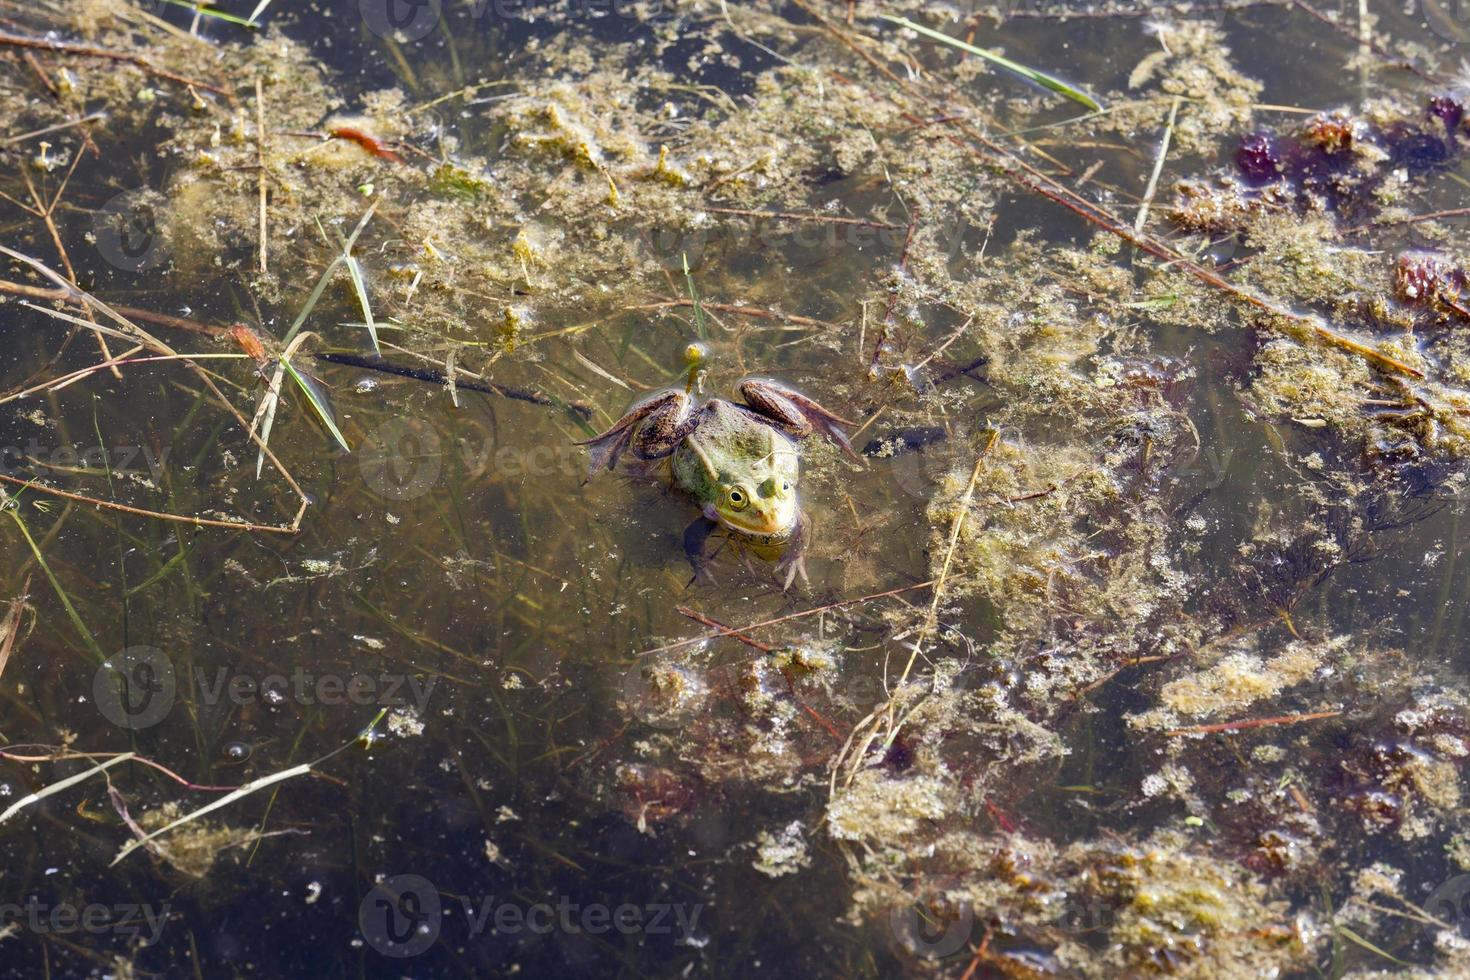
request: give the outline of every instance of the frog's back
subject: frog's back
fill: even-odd
[[[673,474],[677,483],[703,501],[713,500],[721,484],[754,476],[756,484],[766,476],[774,476],[795,482],[799,465],[795,443],[782,432],[754,417],[747,411],[722,399],[713,399],[702,410],[703,416],[696,430],[676,450],[672,459]]]

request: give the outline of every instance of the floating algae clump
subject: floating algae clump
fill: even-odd
[[[1107,853],[1078,854],[1075,849],[1068,857],[1095,862],[1083,877],[1093,879],[1107,898],[1121,902],[1106,936],[1114,945],[1103,955],[1113,968],[1126,971],[1153,970],[1188,977],[1270,976],[1296,962],[1304,947],[1299,925],[1290,920],[1284,903],[1270,900],[1268,889],[1236,864],[1215,859],[1197,850],[1184,835],[1163,831],[1139,845]]]
[[[1226,713],[1237,713],[1258,701],[1275,697],[1284,689],[1309,680],[1331,655],[1344,649],[1350,641],[1350,637],[1341,637],[1319,644],[1294,642],[1267,659],[1245,649],[1227,651],[1212,663],[1200,663],[1198,671],[1177,677],[1163,685],[1159,691],[1160,707],[1146,713],[1130,717],[1130,723],[1141,728],[1174,728],[1181,724],[1180,719],[1208,718]]]
[[[280,32],[220,50],[212,67],[232,97],[159,99],[165,81],[124,60],[16,113],[16,131],[68,124],[65,153],[83,153],[73,115],[105,102],[109,129],[157,129],[151,197],[172,245],[167,306],[213,321],[248,319],[278,338],[369,208],[353,253],[393,358],[530,389],[441,417],[437,387],[405,396],[457,480],[466,429],[485,419],[517,461],[586,435],[581,426],[673,382],[678,351],[697,338],[711,349],[709,389],[748,374],[776,374],[851,415],[874,448],[863,467],[811,446],[801,488],[814,519],[811,591],[783,591],[738,561],[722,562],[718,586],[685,583],[674,500],[611,480],[585,487],[574,450],[543,470],[479,462],[475,477],[401,501],[426,515],[452,497],[457,512],[388,523],[373,551],[397,545],[389,612],[414,554],[456,553],[453,597],[476,602],[449,626],[425,614],[405,638],[472,700],[422,714],[418,745],[437,749],[448,728],[479,748],[444,752],[488,801],[505,785],[538,828],[533,850],[594,879],[631,878],[657,850],[700,859],[655,870],[690,896],[719,888],[719,953],[769,938],[748,882],[816,893],[781,905],[808,956],[849,950],[848,922],[874,927],[867,947],[820,967],[856,973],[1231,977],[1374,969],[1391,957],[1454,969],[1466,961],[1453,931],[1425,922],[1418,904],[1468,863],[1461,772],[1470,731],[1457,660],[1467,620],[1452,528],[1420,555],[1418,531],[1463,484],[1470,444],[1464,231],[1447,220],[1423,237],[1392,223],[1447,204],[1466,127],[1453,98],[1417,90],[1317,115],[1285,110],[1358,98],[1359,78],[1316,92],[1278,92],[1235,67],[1261,17],[1309,17],[1298,7],[1230,13],[1226,25],[1088,15],[1099,35],[1076,33],[1045,5],[995,45],[1044,60],[1068,49],[1109,110],[1079,119],[1009,75],[889,29],[856,4],[849,24],[816,7],[697,3],[596,45],[572,29],[506,49],[448,31],[459,63],[498,66],[501,75],[474,83],[432,57],[400,86],[355,93]],[[358,295],[339,274],[308,325],[324,346],[367,349]],[[276,445],[360,518],[371,506],[283,418]],[[201,823],[162,840],[162,859],[200,875],[238,834]],[[76,14],[96,42],[137,50],[132,6],[97,1]],[[328,368],[354,447],[389,409]],[[501,740],[475,668],[525,681]],[[198,71],[197,41],[167,32],[145,53],[168,72]],[[963,927],[943,966],[930,964],[908,921]],[[488,860],[502,870],[536,868],[506,826]],[[1361,54],[1357,35],[1319,48],[1334,72]],[[374,587],[345,569],[312,595],[327,611],[345,582]],[[464,655],[466,616],[484,617],[483,650]],[[242,392],[255,393],[250,364],[220,363]],[[963,32],[917,2],[890,8]],[[98,186],[136,181],[116,157]],[[282,792],[272,816],[310,822]],[[263,545],[230,558],[264,565],[278,557]],[[473,815],[446,804],[458,835]]]

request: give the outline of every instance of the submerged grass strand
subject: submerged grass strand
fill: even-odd
[[[287,372],[305,395],[308,403],[344,451],[351,453],[351,447],[335,422],[332,410],[319,386],[301,373],[289,360],[282,359],[282,363]]]
[[[0,824],[5,823],[18,812],[40,801],[65,790],[111,767],[134,758],[134,753],[126,752],[97,765],[90,769],[52,784],[19,800],[0,814]]]
[[[931,39],[954,47],[982,58],[1010,71],[1019,76],[1079,103],[1095,112],[1103,111],[1102,105],[1088,93],[1060,79],[1011,60],[1003,56],[918,24],[906,18],[883,14],[879,18],[914,31]]]
[[[162,0],[166,3],[186,9],[198,16],[206,17],[253,29],[259,26],[255,21],[253,15],[249,18],[245,18],[222,11],[214,10],[201,3],[188,0]],[[272,0],[267,0],[261,6],[262,10]]]
[[[31,578],[28,575],[17,597],[11,601],[9,609],[0,620],[0,676],[2,676],[20,635],[22,619],[26,610],[30,608],[28,603]]]
[[[106,657],[92,634],[83,621],[67,593],[48,564],[42,552],[15,507],[6,511],[18,528],[29,546],[37,562],[56,593],[73,625],[89,649],[100,663],[105,661]]]
[[[284,781],[312,772],[312,764],[302,764],[297,766],[253,781],[217,800],[188,814],[141,838],[131,841],[120,850],[109,866],[115,866],[136,850],[148,844],[163,835],[255,792]]]

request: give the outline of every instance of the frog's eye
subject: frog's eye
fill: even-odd
[[[727,500],[731,508],[738,511],[744,508],[748,501],[745,493],[740,488],[733,488],[728,491]]]

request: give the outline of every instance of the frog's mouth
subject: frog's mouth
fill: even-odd
[[[784,520],[782,515],[773,513],[768,515],[750,514],[750,521],[736,521],[728,515],[719,515],[720,521],[731,530],[746,536],[762,540],[767,543],[778,543],[790,536],[792,529],[792,521]]]

